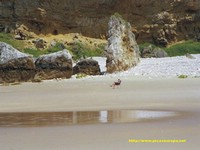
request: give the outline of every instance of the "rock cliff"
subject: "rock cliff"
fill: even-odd
[[[98,37],[106,37],[108,29],[107,24],[111,15],[117,12],[122,15],[124,19],[131,23],[138,42],[153,42],[157,44],[165,46],[170,43],[185,39],[195,38],[199,37],[200,29],[200,0],[122,0],[86,0],[88,1],[80,0],[9,0],[0,0],[0,31],[11,32],[25,36],[32,37],[31,31],[37,34],[53,34],[77,32],[87,36]],[[23,34],[19,32],[23,29]]]

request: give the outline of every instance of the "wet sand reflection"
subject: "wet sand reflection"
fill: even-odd
[[[177,114],[176,112],[164,111],[153,111],[133,110],[105,110],[101,111],[83,111],[61,112],[33,112],[11,113],[0,113],[0,127],[14,127],[43,126],[52,126],[65,125],[86,124],[107,123],[124,123],[141,121],[146,120],[159,119],[163,118],[176,116]]]

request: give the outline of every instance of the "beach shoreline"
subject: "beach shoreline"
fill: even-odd
[[[199,78],[189,78],[185,79],[171,78],[139,78],[121,77],[122,83],[120,88],[113,89],[109,86],[118,78],[109,78],[105,77],[103,78],[94,78],[71,80],[65,80],[59,81],[53,80],[40,83],[22,83],[21,85],[9,86],[0,86],[0,91],[1,95],[0,106],[1,107],[0,112],[12,112],[45,111],[76,111],[93,110],[116,109],[140,109],[148,107],[152,108],[153,104],[154,103],[158,109],[160,107],[159,102],[163,105],[170,105],[170,103],[165,104],[165,100],[169,102],[177,103],[181,101],[186,103],[190,98],[192,102],[199,102],[199,96],[200,98],[199,90],[200,86],[199,82]],[[152,104],[148,103],[149,99],[153,102]],[[173,105],[169,106],[173,108]]]
[[[0,101],[0,113],[7,112],[54,112],[77,111],[112,110],[124,110],[128,109],[135,110],[153,110],[182,112],[184,115],[157,120],[152,120],[141,122],[98,124],[72,125],[60,126],[30,127],[0,127],[1,149],[28,150],[66,150],[64,149],[79,150],[84,149],[89,150],[93,149],[96,150],[127,149],[156,150],[179,149],[183,150],[196,149],[199,145],[199,141],[200,133],[199,129],[200,119],[200,92],[199,94],[200,86],[199,78],[188,78],[184,79],[172,78],[156,78],[152,79],[146,78],[139,78],[121,77],[122,83],[121,88],[111,89],[110,84],[118,78],[105,77],[107,78],[92,78],[73,80],[53,81],[45,81],[41,83],[24,83],[14,86],[0,86],[0,92],[1,96]],[[147,139],[186,140],[186,143],[129,143],[128,139]]]
[[[115,149],[118,150],[124,149],[129,150],[133,149],[148,150],[164,150],[173,149],[180,150],[197,149],[199,145],[200,129],[199,131],[200,117],[200,86],[199,77],[188,76],[187,78],[181,79],[176,76],[157,76],[128,74],[124,73],[95,77],[91,76],[79,79],[54,80],[44,81],[40,83],[22,83],[18,85],[4,86],[0,86],[0,113],[35,112],[57,112],[80,111],[122,110],[143,110],[180,112],[183,115],[157,120],[152,120],[141,122],[98,124],[72,125],[60,126],[30,127],[0,127],[1,149],[24,150],[64,150],[68,149],[73,150],[102,150],[100,149],[109,150]],[[148,140],[152,139],[179,140],[185,140],[188,142],[182,143],[129,143],[128,139],[141,139]],[[122,81],[121,87],[113,89],[109,86],[120,77]]]

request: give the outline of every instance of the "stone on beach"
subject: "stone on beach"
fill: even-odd
[[[0,82],[6,82],[10,83],[11,82],[21,82],[28,81],[32,80],[35,74],[35,67],[33,59],[33,57],[27,54],[20,52],[11,46],[3,42],[0,42]]]
[[[64,49],[65,50],[61,51],[58,52],[45,55],[43,55],[36,59],[35,63],[36,69],[36,73],[35,78],[38,78],[42,80],[52,79],[57,78],[70,78],[72,75],[72,57],[68,50]]]
[[[73,70],[73,74],[83,73],[87,75],[100,75],[100,67],[97,61],[92,59],[85,59],[80,61],[74,66]]]
[[[109,22],[109,30],[108,35],[109,33],[108,44],[105,52],[107,56],[107,60],[106,64],[107,68],[107,72],[111,73],[116,72],[128,70],[130,68],[134,66],[136,66],[139,61],[139,48],[135,40],[135,36],[132,32],[130,23],[127,22],[120,17],[118,16],[112,15]]]
[[[153,48],[152,45],[150,45],[141,49],[141,57],[144,58],[149,58],[153,57],[157,58],[168,57],[168,55],[165,51],[160,48]]]

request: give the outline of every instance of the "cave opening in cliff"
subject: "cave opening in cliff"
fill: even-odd
[[[58,30],[56,29],[54,30],[53,30],[52,34],[54,35],[58,35]]]

